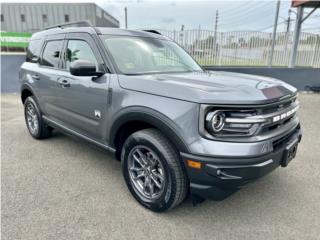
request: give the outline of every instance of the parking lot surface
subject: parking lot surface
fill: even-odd
[[[300,94],[301,105],[300,112],[304,135],[296,157],[287,168],[279,168],[267,176],[245,187],[227,199],[220,202],[208,201],[193,207],[190,198],[174,210],[161,214],[152,213],[139,205],[131,196],[122,177],[120,163],[104,152],[78,140],[56,133],[50,139],[38,141],[29,136],[24,122],[22,106],[18,95],[4,93],[1,100],[2,114],[1,125],[1,165],[2,199],[1,208],[2,240],[23,240],[103,239],[229,239],[320,239],[320,150],[320,95],[310,94]]]

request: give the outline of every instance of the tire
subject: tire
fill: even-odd
[[[155,212],[162,212],[175,207],[179,205],[186,197],[188,189],[188,181],[184,167],[181,162],[177,152],[169,141],[156,129],[146,129],[134,133],[128,137],[123,146],[121,154],[122,170],[127,186],[131,193],[138,202],[145,207]]]
[[[38,139],[42,139],[50,137],[52,134],[52,128],[46,125],[44,121],[43,120],[42,115],[40,111],[37,103],[34,97],[30,96],[25,100],[24,105],[24,114],[27,127],[30,134],[33,138]]]

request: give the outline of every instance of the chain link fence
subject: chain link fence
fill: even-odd
[[[225,32],[218,32],[215,37],[215,31],[197,29],[192,30],[176,31],[161,30],[157,30],[162,34],[172,39],[179,44],[197,60],[199,64],[204,65],[233,66],[268,66],[268,60],[271,53],[272,33],[249,31]],[[296,66],[307,67],[320,68],[320,34],[315,34],[302,32],[300,36],[299,46],[297,55]],[[275,47],[273,57],[272,66],[288,66],[293,42],[293,32],[277,33]]]

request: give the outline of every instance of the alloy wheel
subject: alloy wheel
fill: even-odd
[[[145,146],[135,146],[129,154],[129,161],[128,168],[130,179],[133,184],[134,190],[142,197],[150,201],[157,199],[163,193],[166,181],[164,168],[157,154],[149,148]]]
[[[32,135],[36,135],[38,133],[39,129],[39,121],[37,113],[35,108],[33,104],[32,103],[28,103],[26,107],[26,116],[28,127]]]

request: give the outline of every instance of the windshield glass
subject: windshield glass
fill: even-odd
[[[138,74],[157,73],[180,72],[187,72],[202,71],[199,65],[180,47],[175,42],[160,39],[143,37],[119,36],[102,36],[105,45],[110,52],[119,70],[124,74]]]

